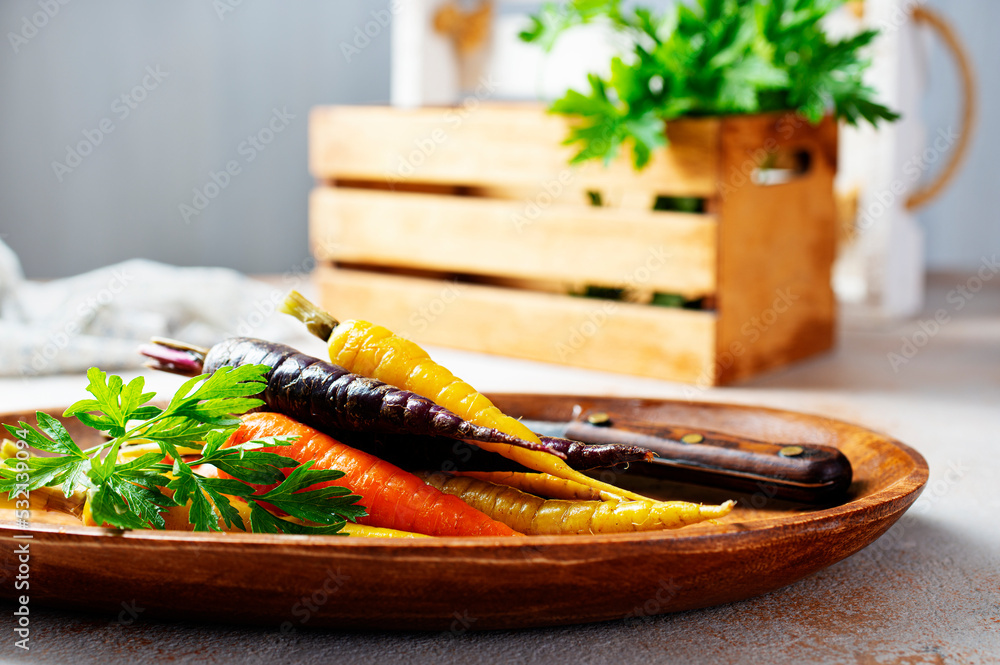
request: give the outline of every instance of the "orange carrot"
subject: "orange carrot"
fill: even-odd
[[[444,493],[426,484],[414,475],[376,457],[345,445],[330,437],[281,414],[259,412],[242,416],[240,426],[227,442],[227,446],[237,445],[265,437],[282,435],[300,437],[289,446],[281,446],[267,449],[300,462],[315,461],[314,468],[340,470],[346,475],[331,483],[348,487],[361,497],[369,515],[357,521],[362,524],[438,536],[510,536],[521,535],[509,527],[470,507],[456,497]],[[258,486],[260,493],[268,491],[276,485]]]

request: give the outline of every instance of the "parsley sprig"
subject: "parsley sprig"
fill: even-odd
[[[684,116],[742,114],[794,110],[815,123],[829,112],[851,124],[896,120],[900,115],[875,101],[875,91],[864,83],[863,74],[869,63],[863,52],[878,34],[872,29],[835,41],[823,29],[822,20],[845,0],[684,0],[658,14],[644,7],[624,8],[621,0],[571,0],[544,3],[520,38],[550,50],[562,33],[573,26],[601,21],[628,39],[632,52],[611,60],[609,77],[589,74],[589,91],[570,90],[552,105],[551,111],[580,119],[565,142],[579,148],[571,162],[614,158],[622,146],[631,143],[635,168],[646,166],[654,149],[665,144],[664,122]]]
[[[212,374],[194,377],[182,385],[165,408],[151,403],[154,392],[144,392],[144,379],[140,376],[125,384],[122,378],[91,367],[87,374],[92,398],[78,401],[63,414],[108,435],[107,442],[82,450],[58,419],[38,411],[35,426],[21,421],[17,426],[3,425],[10,434],[35,449],[52,455],[6,460],[0,471],[0,490],[13,498],[19,492],[58,486],[67,497],[85,491],[95,522],[128,529],[165,528],[162,512],[172,507],[190,504],[189,519],[196,531],[221,530],[220,520],[229,528],[248,529],[243,519],[228,497],[239,497],[250,505],[249,526],[253,532],[338,534],[347,521],[366,515],[364,507],[355,503],[361,498],[340,485],[314,489],[317,484],[340,479],[344,472],[312,468],[312,462],[304,464],[265,449],[290,445],[296,437],[282,436],[268,437],[229,447],[222,447],[241,422],[236,416],[264,404],[254,396],[264,390],[267,365],[248,365],[235,368],[223,367]],[[195,470],[201,464],[211,464],[233,478],[204,477]],[[312,525],[286,520],[265,509],[265,503]],[[264,494],[256,494],[253,485],[278,485]],[[130,450],[145,451],[134,457],[119,454]]]

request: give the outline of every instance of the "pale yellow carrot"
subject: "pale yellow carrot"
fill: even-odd
[[[446,493],[455,495],[473,507],[527,535],[618,533],[671,529],[725,516],[735,505],[732,500],[719,505],[703,505],[679,501],[574,501],[554,499],[547,500],[505,485],[499,485],[467,476],[451,476],[440,473],[424,473],[420,476],[429,484]]]

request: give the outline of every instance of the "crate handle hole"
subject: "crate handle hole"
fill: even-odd
[[[761,164],[755,168],[751,175],[751,181],[757,186],[769,186],[785,184],[803,177],[809,173],[812,165],[812,153],[805,149],[792,149],[790,150],[779,150],[768,154]]]

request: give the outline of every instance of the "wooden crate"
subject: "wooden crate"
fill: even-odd
[[[609,165],[567,166],[570,149],[560,145],[567,121],[536,106],[483,106],[473,109],[338,107],[316,108],[310,118],[310,169],[319,182],[310,201],[310,234],[323,306],[339,317],[371,319],[421,342],[707,385],[728,383],[831,348],[833,343],[835,304],[830,282],[835,240],[836,123],[829,119],[814,127],[790,114],[697,119],[669,123],[669,147],[658,152],[649,168],[637,174],[623,157]],[[653,210],[654,201],[663,196],[703,198],[703,214]],[[633,303],[567,295],[586,286],[627,288]],[[678,294],[702,305],[698,310],[642,304],[656,293]],[[602,207],[590,204],[594,191],[602,196]]]

